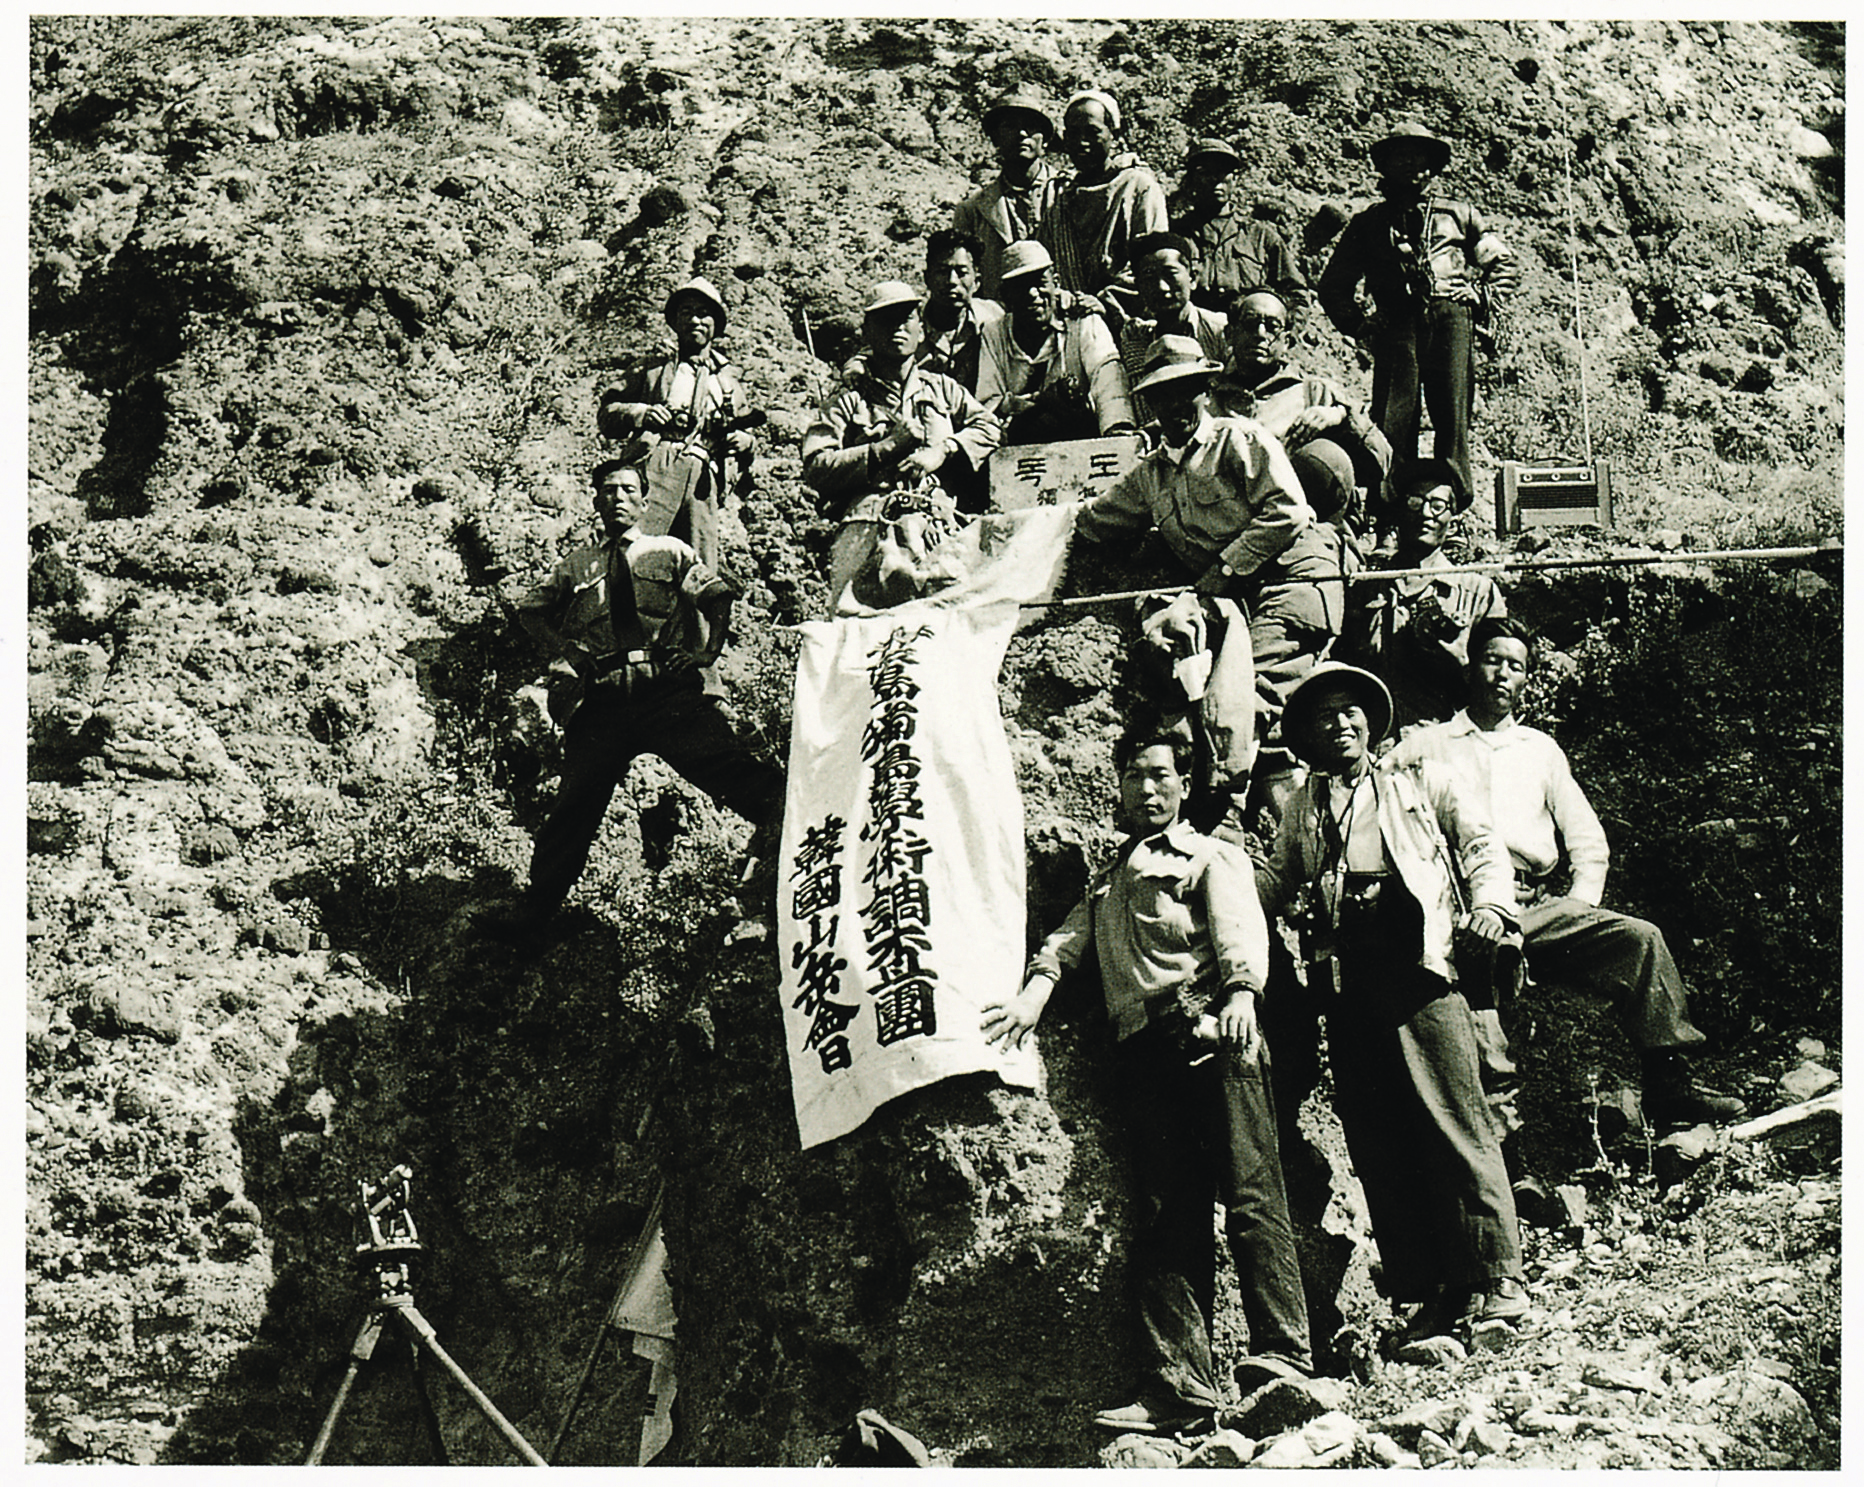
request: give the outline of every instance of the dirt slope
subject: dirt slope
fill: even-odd
[[[645,760],[613,808],[590,871],[545,956],[522,964],[464,935],[463,911],[520,881],[552,767],[547,743],[510,741],[506,700],[538,667],[461,559],[454,533],[471,516],[522,584],[585,531],[594,396],[622,362],[660,345],[665,291],[695,270],[725,286],[734,356],[771,417],[730,559],[748,612],[728,668],[741,721],[786,740],[791,646],[778,627],[818,609],[824,529],[799,488],[795,447],[868,282],[916,275],[925,238],[988,163],[977,110],[1013,78],[1114,89],[1142,153],[1169,177],[1188,138],[1219,132],[1246,141],[1262,208],[1297,237],[1317,206],[1366,196],[1365,146],[1406,115],[1458,139],[1450,184],[1490,210],[1526,265],[1509,354],[1482,385],[1477,462],[1578,452],[1581,360],[1594,450],[1615,464],[1631,536],[1712,546],[1842,534],[1843,36],[1838,28],[1710,24],[288,19],[51,17],[31,25],[26,1206],[28,1459],[286,1462],[301,1455],[333,1393],[365,1292],[350,1255],[354,1182],[409,1159],[429,1263],[418,1296],[449,1348],[534,1441],[548,1442],[655,1187],[664,1178],[685,1351],[685,1461],[811,1463],[861,1405],[880,1407],[955,1462],[1075,1465],[1098,1459],[1082,1412],[1123,1385],[1120,1188],[1102,1127],[1091,1036],[1066,1022],[1045,1043],[1046,1097],[962,1084],[930,1091],[807,1160],[795,1153],[768,943],[730,935],[745,826]],[[1520,1351],[1433,1376],[1376,1367],[1368,1257],[1311,1102],[1306,1244],[1359,1452],[1407,1404],[1474,1391],[1515,1440],[1496,1459],[1610,1464],[1814,1464],[1836,1459],[1836,1185],[1829,1142],[1769,1161],[1718,1151],[1664,1202],[1637,1140],[1596,1161],[1576,1099],[1626,1072],[1622,1045],[1567,1008],[1531,1070],[1549,1176],[1592,1172],[1590,1217],[1539,1245],[1542,1313]],[[1838,1061],[1839,589],[1831,566],[1773,577],[1699,569],[1519,586],[1516,602],[1573,660],[1541,699],[1615,834],[1614,899],[1670,927],[1728,1077],[1765,1108],[1803,1060]],[[1001,690],[1030,820],[1033,935],[1060,916],[1100,848],[1125,615],[1087,610],[1017,641]],[[331,1459],[429,1459],[400,1360],[359,1393]],[[610,1357],[562,1459],[632,1461],[641,1368]],[[440,1422],[455,1460],[505,1461],[504,1445],[443,1385]],[[1531,1414],[1700,1422],[1726,1441],[1625,1427],[1522,1428]],[[1365,381],[1350,348],[1318,324],[1303,332],[1312,368]],[[1583,1399],[1585,1364],[1628,1368],[1662,1387]],[[1570,152],[1584,348],[1575,337],[1563,183]],[[1130,587],[1134,571],[1081,561],[1077,589]],[[1629,1319],[1660,1295],[1691,1300],[1638,1333]]]

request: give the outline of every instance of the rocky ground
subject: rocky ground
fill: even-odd
[[[1646,1142],[1621,1096],[1629,1059],[1595,1008],[1554,998],[1531,1007],[1528,1158],[1549,1190],[1529,1237],[1537,1306],[1519,1334],[1421,1363],[1386,1358],[1368,1248],[1318,1095],[1291,1160],[1330,1383],[1241,1401],[1220,1436],[1180,1448],[1103,1440],[1085,1419],[1122,1387],[1121,1190],[1096,1095],[1093,1038],[1065,1019],[1046,1038],[1041,1097],[962,1080],[897,1103],[849,1140],[796,1152],[768,944],[735,928],[745,826],[648,759],[632,773],[552,944],[523,962],[470,937],[463,914],[519,881],[553,768],[549,740],[512,729],[509,697],[539,669],[461,552],[468,518],[524,583],[584,531],[595,394],[622,361],[658,346],[665,291],[695,270],[725,286],[734,355],[771,415],[730,555],[748,616],[727,666],[741,723],[785,740],[793,642],[779,627],[817,610],[824,531],[797,482],[796,444],[872,279],[916,275],[925,236],[987,166],[977,110],[1017,76],[1062,93],[1089,79],[1127,99],[1135,143],[1169,177],[1188,137],[1246,138],[1263,211],[1297,237],[1319,205],[1364,197],[1366,143],[1410,115],[1459,139],[1451,185],[1481,202],[1522,254],[1525,286],[1506,357],[1483,376],[1477,461],[1576,454],[1587,433],[1619,477],[1621,531],[1559,537],[1549,555],[1842,537],[1843,29],[1736,24],[561,20],[40,17],[30,28],[26,1364],[29,1461],[282,1462],[300,1458],[334,1392],[366,1289],[351,1255],[355,1183],[409,1160],[427,1260],[418,1298],[448,1347],[534,1442],[549,1443],[642,1218],[662,1182],[682,1340],[683,1462],[813,1463],[861,1407],[877,1407],[951,1463],[1046,1465],[1332,1461],[1614,1466],[1836,1466],[1839,1155],[1830,1118],[1765,1138]],[[1717,1072],[1760,1113],[1823,1095],[1839,1070],[1840,569],[1825,560],[1776,570],[1684,566],[1522,578],[1510,597],[1566,658],[1536,697],[1614,833],[1613,902],[1663,922],[1691,980]],[[1013,644],[1000,692],[1029,818],[1032,935],[1060,915],[1101,846],[1126,616],[1090,608],[1037,624]],[[431,1460],[405,1362],[371,1370],[330,1459]],[[610,1356],[560,1460],[632,1461],[642,1368]],[[453,1460],[507,1461],[504,1445],[444,1383],[434,1391]],[[1352,348],[1310,324],[1301,353],[1314,369],[1363,380]],[[1123,588],[1163,569],[1146,553],[1140,569],[1078,562],[1076,592]],[[1570,159],[1584,341],[1574,334],[1564,183]]]

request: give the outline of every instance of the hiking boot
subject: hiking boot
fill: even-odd
[[[1531,1301],[1523,1284],[1518,1278],[1502,1277],[1491,1282],[1488,1291],[1474,1299],[1469,1314],[1471,1322],[1476,1325],[1498,1321],[1516,1323],[1530,1311]]]
[[[1125,1406],[1099,1411],[1093,1422],[1100,1427],[1131,1433],[1154,1435],[1176,1435],[1192,1433],[1199,1427],[1214,1426],[1213,1406],[1201,1406],[1181,1400],[1161,1400],[1143,1398]]]
[[[1257,1389],[1279,1380],[1306,1380],[1312,1377],[1312,1368],[1278,1356],[1269,1354],[1255,1354],[1241,1359],[1234,1367],[1233,1373],[1239,1395],[1247,1397]]]
[[[1465,1286],[1444,1286],[1424,1301],[1406,1322],[1399,1335],[1400,1345],[1429,1337],[1449,1335],[1460,1320],[1468,1313],[1473,1299],[1471,1289]]]
[[[1720,1124],[1745,1117],[1748,1108],[1740,1099],[1708,1089],[1695,1080],[1685,1056],[1672,1050],[1644,1054],[1643,1111],[1647,1123],[1662,1129],[1678,1129],[1703,1124]]]

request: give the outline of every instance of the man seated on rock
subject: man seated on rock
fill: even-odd
[[[1395,706],[1394,726],[1400,736],[1416,725],[1446,721],[1458,711],[1466,692],[1470,634],[1477,621],[1505,616],[1508,608],[1499,586],[1489,576],[1458,569],[1441,550],[1454,504],[1454,473],[1445,461],[1422,458],[1400,469],[1392,483],[1402,515],[1395,549],[1383,555],[1386,568],[1428,571],[1377,583],[1356,584],[1354,596],[1365,601],[1350,608],[1337,654],[1376,673],[1387,684]]]
[[[1363,517],[1362,486],[1376,494],[1392,463],[1391,445],[1366,411],[1330,380],[1305,373],[1290,360],[1290,306],[1282,291],[1260,284],[1242,290],[1227,316],[1229,371],[1214,381],[1209,399],[1214,415],[1254,418],[1280,440],[1301,482],[1303,491],[1320,520],[1360,527]]]
[[[977,389],[978,400],[1005,423],[1005,444],[1052,443],[1134,431],[1135,422],[1125,370],[1103,317],[1077,304],[1065,310],[1049,254],[1037,241],[1012,243],[1003,258],[1001,291],[1006,315],[984,329]]]
[[[1103,90],[1080,90],[1069,99],[1063,121],[1063,146],[1075,166],[1073,177],[1058,184],[1045,208],[1036,234],[1051,254],[1063,289],[1097,296],[1115,322],[1126,312],[1131,289],[1125,279],[1132,240],[1146,233],[1165,230],[1168,224],[1165,196],[1156,178],[1123,143],[1123,119],[1118,103]]]
[[[1239,1283],[1252,1354],[1235,1367],[1236,1381],[1245,1394],[1270,1378],[1305,1376],[1312,1366],[1309,1327],[1281,1169],[1265,1046],[1258,1030],[1256,1003],[1267,967],[1268,941],[1247,858],[1239,848],[1196,833],[1181,816],[1190,754],[1184,735],[1139,721],[1126,730],[1115,750],[1123,846],[1032,960],[1023,989],[1011,1002],[983,1009],[987,1040],[1018,1048],[1037,1023],[1061,976],[1093,957],[1114,1041],[1108,1092],[1128,1139],[1136,1230],[1129,1239],[1130,1277],[1139,1312],[1141,1380],[1136,1401],[1098,1414],[1102,1427],[1141,1433],[1175,1433],[1207,1418],[1223,1399],[1212,1343],[1215,1264],[1211,1217],[1213,1198],[1224,1204],[1225,1233]]]
[[[1154,526],[1204,597],[1231,601],[1245,614],[1250,655],[1225,661],[1230,639],[1217,653],[1201,712],[1215,723],[1209,786],[1192,805],[1192,821],[1202,829],[1218,828],[1240,841],[1252,771],[1259,782],[1255,795],[1274,810],[1291,785],[1292,761],[1281,744],[1279,721],[1285,697],[1326,652],[1343,621],[1345,554],[1336,530],[1316,521],[1280,443],[1250,419],[1212,417],[1205,404],[1206,389],[1221,367],[1188,338],[1166,335],[1153,344],[1134,392],[1154,408],[1160,444],[1106,491],[1082,504],[1075,534],[1090,542],[1130,541]]]
[[[1459,770],[1471,789],[1487,789],[1491,812],[1511,858],[1529,975],[1537,982],[1584,986],[1609,995],[1642,1063],[1644,1117],[1659,1130],[1735,1120],[1746,1114],[1743,1102],[1700,1086],[1689,1069],[1688,1056],[1707,1040],[1689,1019],[1687,990],[1661,930],[1649,922],[1600,907],[1610,858],[1605,832],[1555,739],[1518,721],[1516,711],[1534,663],[1534,638],[1518,620],[1494,617],[1477,623],[1469,637],[1468,706],[1447,723],[1412,732],[1393,753],[1398,762],[1427,758]],[[1504,1048],[1498,1050],[1501,1073],[1508,1071]]]
[[[1446,1333],[1460,1323],[1514,1322],[1529,1310],[1512,1190],[1480,1084],[1478,1036],[1451,957],[1454,935],[1498,944],[1513,923],[1512,886],[1506,851],[1486,816],[1482,795],[1465,788],[1458,773],[1429,760],[1404,770],[1375,767],[1372,752],[1390,725],[1391,703],[1376,676],[1331,661],[1311,671],[1288,699],[1283,731],[1310,769],[1282,812],[1270,860],[1255,871],[1264,913],[1285,915],[1301,932],[1309,995],[1324,1008],[1336,1110],[1364,1193],[1387,1293],[1397,1302],[1419,1304],[1403,1330],[1406,1343]],[[1470,909],[1461,926],[1452,863],[1468,885]]]
[[[574,551],[514,607],[521,625],[552,658],[549,680],[549,714],[564,730],[561,780],[555,802],[534,843],[529,883],[515,908],[481,913],[478,925],[497,938],[525,945],[540,934],[581,875],[613,794],[635,756],[653,752],[704,793],[768,833],[774,830],[783,798],[783,772],[737,735],[701,684],[701,671],[715,662],[727,640],[736,591],[699,561],[690,545],[670,535],[646,536],[638,525],[646,494],[640,466],[648,451],[638,444],[622,458],[602,462],[591,474],[603,541]]]
[[[998,300],[1004,254],[1012,243],[1037,237],[1046,205],[1062,174],[1046,152],[1061,142],[1050,114],[1050,103],[1031,85],[1021,83],[996,99],[983,113],[982,125],[993,146],[1000,174],[954,207],[952,227],[978,243],[977,270],[979,294]]]
[[[716,344],[728,322],[723,298],[711,282],[700,275],[675,288],[666,302],[665,316],[677,340],[677,350],[670,356],[642,365],[620,385],[603,390],[598,402],[598,429],[607,438],[631,441],[645,437],[650,447],[650,480],[678,505],[661,528],[688,537],[701,562],[716,570],[720,562],[719,518],[724,498],[732,485],[727,461],[736,462],[741,478],[752,458],[755,443],[749,428],[741,426],[750,414],[738,373]]]
[[[1130,383],[1139,380],[1149,349],[1160,336],[1179,336],[1195,340],[1206,358],[1221,365],[1229,355],[1226,314],[1194,304],[1192,294],[1196,268],[1196,247],[1177,233],[1159,232],[1142,235],[1131,244],[1130,263],[1138,305],[1137,313],[1124,320],[1118,340]],[[1142,397],[1138,402],[1142,421],[1150,421],[1151,411]]]
[[[1210,308],[1226,308],[1240,291],[1251,285],[1271,285],[1295,304],[1304,304],[1308,290],[1299,262],[1279,230],[1250,211],[1236,174],[1242,162],[1239,152],[1225,140],[1210,138],[1195,140],[1187,155],[1181,186],[1168,205],[1172,230],[1189,238],[1197,247],[1196,299]]]
[[[896,280],[876,284],[863,315],[864,352],[853,359],[801,443],[803,479],[817,493],[819,509],[840,522],[830,551],[830,613],[850,587],[857,602],[878,608],[922,593],[931,576],[925,566],[926,554],[957,526],[961,508],[947,486],[981,470],[1002,436],[998,419],[951,377],[921,369],[912,360],[920,341],[920,296],[912,286]]]

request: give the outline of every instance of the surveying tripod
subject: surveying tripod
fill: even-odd
[[[456,1381],[480,1411],[528,1465],[544,1466],[548,1464],[439,1344],[434,1329],[417,1308],[412,1295],[412,1264],[425,1247],[419,1240],[409,1205],[411,1168],[399,1164],[379,1183],[360,1180],[358,1262],[373,1274],[376,1296],[349,1352],[349,1366],[304,1464],[319,1466],[362,1365],[372,1357],[386,1322],[396,1322],[408,1340],[424,1414],[432,1440],[443,1461],[447,1460],[444,1441],[420,1371],[421,1349],[426,1349]]]

